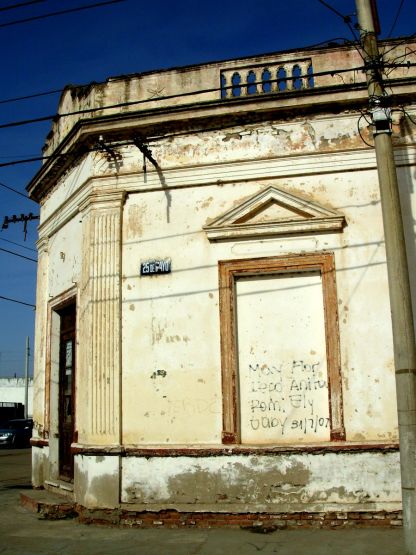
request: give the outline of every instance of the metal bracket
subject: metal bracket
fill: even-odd
[[[27,225],[29,221],[35,220],[39,220],[39,215],[34,215],[30,212],[28,215],[22,214],[20,216],[12,215],[11,217],[5,216],[2,224],[1,231],[9,228],[9,224],[14,224],[19,222],[23,222],[24,240],[26,240],[27,234]]]
[[[138,148],[143,155],[143,165],[142,167],[145,179],[146,180],[147,169],[146,164],[146,160],[149,160],[156,169],[159,169],[159,165],[153,156],[151,151],[149,148],[138,136],[133,139],[133,144]]]
[[[98,141],[98,146],[101,151],[106,153],[108,162],[113,162],[117,166],[119,165],[119,161],[122,160],[122,155],[111,147],[110,145],[106,144],[102,135],[100,135]]]

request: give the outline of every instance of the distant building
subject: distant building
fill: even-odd
[[[25,387],[26,383],[24,378],[0,378],[0,404],[3,403],[14,404],[21,403],[24,407],[25,403]],[[33,413],[33,379],[29,377],[28,386],[28,416],[31,417]]]
[[[400,510],[400,475],[391,323],[380,198],[371,128],[364,114],[368,103],[363,60],[351,45],[291,51],[107,79],[106,83],[66,88],[44,150],[46,161],[27,188],[31,198],[40,202],[39,253],[35,348],[33,484],[68,493],[86,510],[111,508],[155,515],[156,522],[174,513],[185,521],[197,513],[216,522],[247,522],[257,512],[302,522],[299,513],[308,512],[322,521],[335,512],[345,521],[362,511],[388,521]],[[394,106],[393,129],[412,277],[415,273],[414,217],[416,127],[406,114],[415,114],[415,66],[389,69],[389,85]],[[383,42],[391,60],[416,62],[415,40]]]

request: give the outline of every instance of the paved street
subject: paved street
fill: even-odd
[[[114,554],[157,555],[270,555],[405,555],[401,530],[371,530],[301,531],[277,531],[266,535],[237,530],[209,530],[121,529],[79,524],[74,520],[49,521],[39,520],[37,515],[23,509],[19,503],[19,492],[30,487],[30,450],[0,450],[0,555],[36,555],[40,554],[57,555],[110,555]]]

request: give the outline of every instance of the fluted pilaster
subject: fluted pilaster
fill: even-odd
[[[80,208],[83,214],[83,243],[82,280],[80,294],[80,315],[79,362],[77,366],[77,388],[78,392],[77,423],[80,442],[100,444],[118,444],[120,435],[120,330],[121,304],[120,291],[121,257],[121,225],[123,194],[119,192],[108,192],[103,195],[92,195]]]
[[[46,346],[45,337],[47,337],[48,293],[48,266],[49,262],[48,245],[48,237],[42,237],[37,241],[38,255],[37,280],[36,303],[35,334],[34,357],[34,386],[33,413],[33,418],[35,422],[34,437],[43,437],[47,428],[48,418],[47,410],[49,404],[45,402],[47,373],[46,372]]]

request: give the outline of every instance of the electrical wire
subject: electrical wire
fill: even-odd
[[[390,49],[383,52],[383,56],[385,56],[397,48],[401,46],[410,40],[416,38],[416,33],[404,38],[398,43],[391,47]]]
[[[398,19],[400,15],[404,2],[404,0],[401,0],[394,20],[392,24],[391,28],[387,36],[389,37],[387,38],[391,37],[391,36],[396,25]]]
[[[404,107],[403,105],[401,108],[402,113],[415,125],[416,125],[416,121]]]
[[[22,2],[19,3],[3,7],[0,7],[0,12],[14,9],[22,7],[33,4],[38,3],[44,2],[46,0],[32,0],[28,1]]]
[[[350,22],[351,22],[351,18],[350,16],[346,16],[344,15],[333,7],[333,6],[323,0],[318,0],[318,2],[319,2],[326,7],[331,11],[343,19],[345,23]]]
[[[62,88],[25,95],[9,98],[4,99],[0,99],[0,104],[4,104],[27,100],[39,97],[61,93],[68,87],[64,87]],[[342,41],[346,44],[351,45],[352,41],[343,37],[336,37],[311,45],[304,48],[315,48],[323,45],[327,46],[334,42],[338,41]],[[106,81],[94,81],[93,84],[96,85],[105,84],[108,82]]]
[[[5,183],[0,182],[0,186],[9,190],[23,197],[28,200],[33,200],[26,195],[13,188],[9,186],[4,184]]]
[[[33,262],[37,263],[37,260],[32,258],[27,257],[18,253],[16,253],[13,251],[8,250],[0,247],[0,251],[8,253],[21,258],[26,259]]]
[[[233,85],[198,90],[138,100],[102,106],[58,114],[49,115],[30,119],[13,121],[8,123],[0,124],[0,129],[21,126],[35,123],[39,123],[52,120],[57,120],[65,117],[82,114],[90,114],[95,112],[131,106],[180,98],[215,92],[231,90],[237,86]],[[364,70],[364,66],[355,67],[335,70],[329,70],[301,76],[307,78],[318,77],[328,75],[332,76],[336,74]],[[268,83],[275,83],[285,81],[292,81],[297,77],[291,76],[290,77],[271,79],[267,80]],[[251,85],[263,84],[262,82],[251,83]],[[0,163],[0,167],[4,166]]]
[[[6,239],[0,237],[0,240],[14,245],[24,249],[29,250],[36,253],[37,252],[36,249],[35,249],[22,245],[19,243]]]
[[[360,123],[361,119],[365,116],[362,114],[361,115],[357,122],[357,126],[358,132],[362,141],[369,147],[372,148],[374,148],[374,145],[371,144],[366,141],[363,136],[361,132]]]
[[[37,93],[35,93],[28,95],[17,97],[0,100],[0,104],[10,103],[20,101],[36,98],[39,97],[60,93],[65,89],[56,89],[54,90]]]
[[[26,18],[7,22],[0,24],[0,28],[2,28],[43,19],[76,12],[117,3],[124,2],[127,0],[109,0],[101,2],[95,4],[80,6],[75,8],[71,8],[63,10]]]
[[[356,44],[360,44],[360,41],[355,32],[351,24],[351,16],[347,15],[348,16],[344,15],[333,7],[333,6],[324,0],[316,0],[321,4],[341,18],[345,24],[346,24],[354,38],[354,42],[352,43],[360,56],[364,60],[363,56]],[[364,51],[367,56],[369,55],[365,50],[361,43],[361,47]]]
[[[27,100],[39,97],[61,93],[68,87],[61,88],[25,95],[9,98],[4,99],[0,99],[0,104],[4,104]],[[325,45],[326,46],[330,45],[333,42],[339,41],[343,41],[344,44],[356,46],[358,42],[354,45],[353,41],[349,40],[344,37],[336,37],[311,45],[310,45],[305,48],[314,48]],[[108,81],[95,81],[94,85],[104,84]],[[402,41],[398,46],[402,44],[407,41]],[[416,35],[413,35],[408,38],[412,38]],[[396,48],[396,45],[392,49]]]
[[[12,302],[27,306],[34,308],[36,308],[36,305],[35,305],[18,300],[4,296],[1,296],[0,294],[0,299],[6,300]]]

